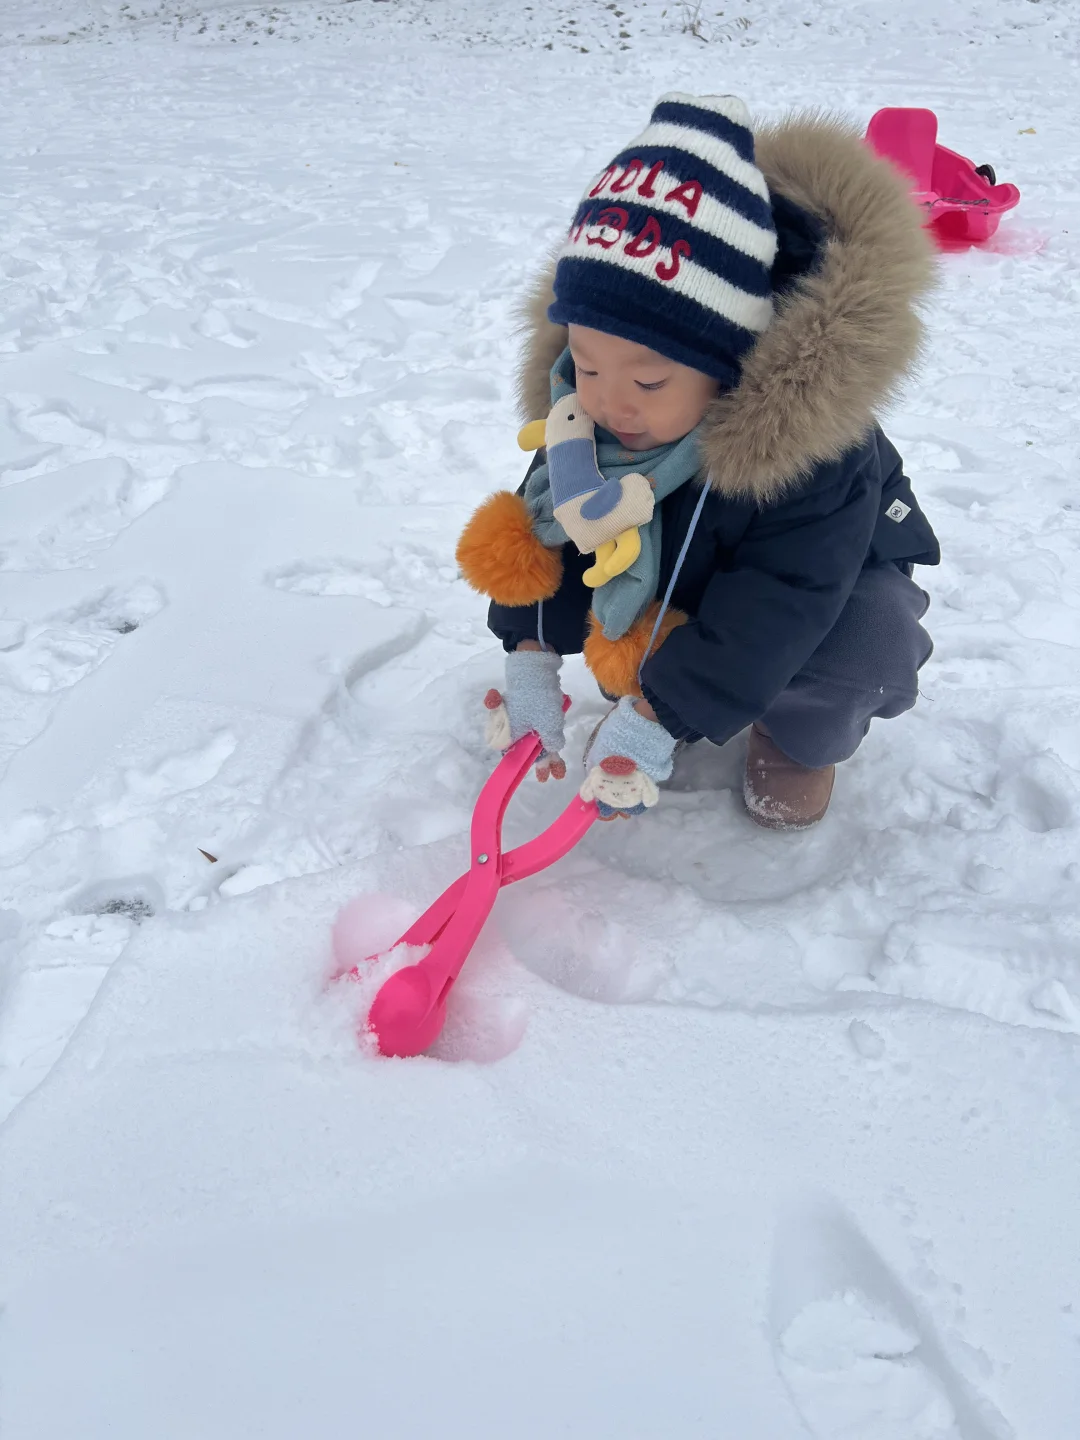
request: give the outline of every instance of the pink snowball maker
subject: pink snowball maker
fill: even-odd
[[[384,1056],[417,1056],[433,1045],[445,1022],[448,995],[492,909],[500,888],[544,870],[568,852],[598,818],[596,803],[576,797],[543,833],[504,855],[501,848],[502,823],[510,799],[543,751],[537,734],[529,732],[509,748],[483,788],[475,806],[471,829],[471,864],[469,870],[452,884],[392,946],[432,947],[420,961],[396,972],[378,989],[366,1023]],[[342,978],[360,979],[361,968],[354,965]]]

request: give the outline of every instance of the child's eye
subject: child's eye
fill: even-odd
[[[668,382],[665,380],[651,383],[645,383],[639,381],[635,382],[643,391],[656,391],[663,387]]]
[[[580,376],[585,376],[593,379],[599,372],[584,370],[579,365],[576,369],[576,373]]]

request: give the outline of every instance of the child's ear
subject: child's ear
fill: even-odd
[[[458,542],[456,557],[463,576],[470,586],[499,604],[511,607],[527,606],[554,597],[561,583],[563,571],[561,550],[545,548],[533,529],[531,515],[523,498],[511,491],[499,491],[480,506],[467,524]]]

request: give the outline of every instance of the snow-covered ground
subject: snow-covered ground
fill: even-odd
[[[249,1437],[812,1437],[817,1440],[1071,1440],[1080,1432],[1080,326],[1079,22],[1072,0],[748,1],[726,11],[647,0],[222,4],[6,0],[0,6],[0,1100],[0,1429],[7,1440],[238,1440]],[[758,832],[740,811],[741,744],[687,751],[657,813],[594,833],[555,870],[509,892],[470,964],[438,1059],[378,1062],[354,1043],[350,996],[325,988],[333,914],[358,894],[377,949],[464,867],[470,806],[488,770],[479,701],[502,668],[479,602],[455,576],[454,538],[477,500],[521,474],[512,397],[514,303],[595,165],[636,130],[666,88],[743,93],[760,116],[820,103],[865,120],[882,104],[931,104],[946,142],[1020,185],[1023,201],[986,250],[947,257],[924,367],[887,422],[944,545],[941,570],[923,573],[937,648],[915,713],[878,729],[841,773],[829,818],[805,837]],[[507,820],[512,842],[534,833],[566,798],[530,785]],[[603,708],[580,663],[568,666],[578,743]]]

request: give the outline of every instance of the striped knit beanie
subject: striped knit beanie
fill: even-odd
[[[777,246],[768,187],[754,160],[754,141],[746,105],[734,96],[692,96],[673,92],[660,98],[644,131],[598,175],[579,206],[558,262],[549,317],[556,324],[577,324],[626,338],[718,379],[725,388],[738,385],[741,362],[772,318],[770,273]]]

